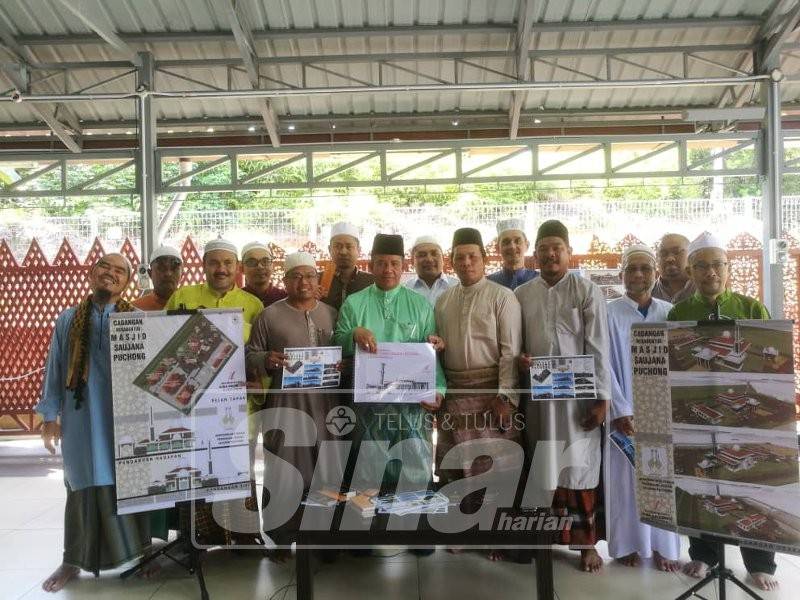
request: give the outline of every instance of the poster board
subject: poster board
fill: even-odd
[[[341,374],[338,366],[342,358],[342,350],[340,346],[330,346],[328,347],[307,347],[285,348],[284,353],[287,357],[287,365],[284,366],[282,376],[282,389],[305,389],[338,388],[341,380]]]
[[[530,373],[530,400],[578,400],[597,399],[596,388],[595,357],[591,355],[577,355],[575,356],[537,356],[532,358]]]
[[[737,541],[740,545],[800,555],[800,479],[794,381],[792,322],[787,320],[740,320],[733,321],[636,324],[631,329],[636,456],[637,504],[644,523],[690,535],[708,534]]]
[[[436,354],[432,345],[427,343],[410,343],[380,342],[375,353],[366,352],[357,347],[355,355],[354,403],[411,403],[416,404],[422,402],[434,403],[436,391]]]
[[[164,312],[141,312],[112,314],[110,322],[111,365],[117,505],[119,515],[172,507],[178,502],[199,498],[214,502],[249,496],[251,480],[247,420],[242,312],[238,310],[199,310],[193,314],[168,315]]]

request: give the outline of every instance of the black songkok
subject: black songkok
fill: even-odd
[[[564,241],[565,245],[569,246],[569,235],[566,226],[561,222],[557,220],[548,220],[541,224],[537,232],[536,241],[537,245],[540,239],[547,237],[559,237]]]
[[[482,237],[479,230],[472,228],[460,228],[454,232],[452,243],[452,247],[454,250],[457,245],[475,244],[480,247],[482,254],[485,254],[484,246],[482,241]]]
[[[382,234],[380,233],[375,235],[373,242],[371,253],[373,255],[391,255],[404,256],[404,244],[402,236],[394,234]]]

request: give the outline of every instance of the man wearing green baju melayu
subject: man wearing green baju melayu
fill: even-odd
[[[424,297],[400,284],[404,266],[404,252],[402,236],[377,234],[373,243],[370,266],[375,282],[364,290],[348,296],[340,310],[333,343],[342,346],[344,357],[353,356],[357,345],[362,351],[375,352],[380,342],[431,343],[438,351],[444,347],[441,339],[436,336],[433,309]],[[402,465],[393,460],[384,466],[384,461],[376,461],[354,475],[354,486],[368,482],[380,485],[389,491],[400,481],[401,468],[405,480],[420,489],[429,485],[432,477],[432,412],[438,409],[445,392],[445,378],[437,360],[436,371],[437,390],[434,403],[406,404],[392,404],[376,403],[356,405],[358,420],[356,440],[361,442],[388,441],[387,456],[395,444],[408,439],[419,440],[413,447],[403,446]]]
[[[769,311],[757,300],[731,291],[726,287],[729,277],[729,266],[727,254],[722,243],[714,236],[705,231],[689,245],[687,271],[697,289],[692,296],[676,304],[667,315],[668,321],[696,321],[714,319],[770,319]],[[773,552],[741,546],[742,559],[752,581],[758,588],[767,591],[778,588],[778,582],[774,575],[776,568]],[[696,578],[703,578],[719,560],[716,545],[699,537],[689,536],[689,553],[691,560],[683,568],[683,573]]]

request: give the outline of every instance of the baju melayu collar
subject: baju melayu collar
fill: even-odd
[[[423,279],[417,276],[404,283],[406,287],[418,293],[427,299],[431,306],[435,306],[437,300],[441,294],[451,287],[459,283],[459,279],[442,274],[434,281],[433,285],[429,286]]]
[[[535,270],[523,268],[512,270],[504,267],[500,270],[487,276],[487,279],[510,289],[513,291],[519,286],[538,277],[539,273]]]
[[[717,297],[715,302],[711,303],[697,291],[691,297],[675,305],[669,314],[668,321],[688,321],[714,319],[716,306],[719,306],[719,316],[723,319],[769,319],[770,315],[766,307],[757,300],[726,289]]]

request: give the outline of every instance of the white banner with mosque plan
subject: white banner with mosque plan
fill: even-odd
[[[117,505],[119,514],[142,512],[170,507],[190,499],[214,501],[242,498],[250,494],[251,475],[249,456],[242,311],[228,309],[204,310],[189,314],[168,315],[164,312],[119,313],[111,316],[110,333]]]
[[[712,322],[678,322],[632,325],[632,346],[637,502],[642,522],[691,535],[706,534],[734,540],[743,545],[800,555],[800,477],[791,320],[742,320]]]

